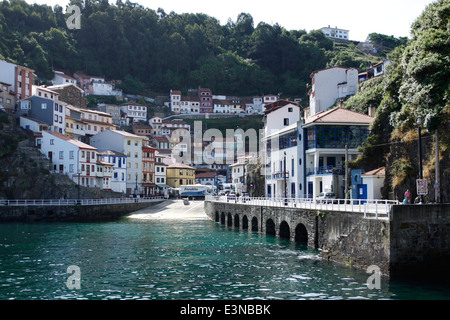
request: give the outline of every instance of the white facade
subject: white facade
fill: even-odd
[[[231,113],[231,104],[228,100],[222,99],[214,99],[213,102],[214,109],[214,113]]]
[[[77,83],[76,79],[67,75],[60,71],[55,71],[54,73],[54,77],[52,80],[53,85],[72,84],[76,85]]]
[[[0,82],[4,82],[12,85],[11,86],[10,88],[12,91],[16,91],[16,82],[15,75],[16,65],[2,60],[0,60]]]
[[[381,190],[383,188],[385,179],[385,171],[383,170],[378,169],[361,175],[362,181],[362,183],[366,185],[367,187],[367,199],[382,199],[382,195]]]
[[[324,27],[320,29],[327,37],[335,39],[349,40],[349,30],[342,29],[336,28],[338,27],[333,28],[329,25],[328,27]]]
[[[153,130],[153,134],[156,135],[161,135],[162,133],[162,119],[159,117],[154,117],[150,119],[149,118],[149,123]]]
[[[91,82],[91,94],[94,95],[98,95],[117,96],[122,96],[122,90],[116,90],[113,85],[112,83],[105,82],[104,79],[99,78],[101,79],[96,79]]]
[[[155,155],[155,176],[156,192],[160,194],[165,194],[163,195],[168,196],[168,190],[166,172],[167,166],[168,165],[163,162],[163,157],[157,153]]]
[[[300,109],[298,105],[287,101],[283,101],[283,103],[279,105],[275,104],[273,109],[269,109],[271,105],[266,106],[266,108],[265,115],[264,136],[266,137],[279,131],[289,126],[297,123],[300,119]]]
[[[261,97],[253,97],[253,110],[255,110],[255,113],[262,114],[263,110],[263,98]]]
[[[170,108],[172,112],[176,113],[180,113],[181,95],[181,91],[175,90],[171,90],[170,93]]]
[[[265,163],[265,177],[266,181],[265,190],[265,195],[272,198],[297,197],[304,197],[304,164],[302,160],[303,146],[301,131],[299,131],[299,125],[301,129],[300,109],[298,105],[288,101],[280,100],[275,103],[266,106],[265,115],[265,131],[263,140],[265,148],[263,163]]]
[[[127,118],[132,119],[132,122],[147,121],[147,106],[136,103],[128,103],[121,105],[120,109],[125,113]]]
[[[325,111],[339,101],[339,99],[345,98],[346,96],[353,95],[357,92],[358,84],[358,70],[355,68],[332,67],[326,69],[314,71],[311,75],[312,81],[312,87],[309,93],[310,97],[309,115],[311,116],[319,112]]]
[[[43,86],[39,86],[33,85],[32,88],[32,95],[41,97],[53,100],[54,101],[58,100],[59,93],[51,90]]]
[[[301,198],[305,197],[304,173],[303,148],[301,129],[302,122],[298,121],[284,129],[280,130],[268,137],[263,138],[267,146],[266,171],[265,177],[266,179],[265,193],[267,197],[274,198]]]
[[[87,187],[97,187],[101,188],[104,186],[97,183],[97,149],[91,146],[76,140],[71,139],[59,133],[43,131],[43,135],[41,143],[41,153],[45,155],[51,161],[53,171],[68,175],[74,182]]]
[[[92,137],[90,141],[92,146],[96,147],[102,152],[108,150],[113,150],[125,154],[127,157],[127,194],[140,194],[143,192],[142,183],[142,146],[148,142],[145,137],[132,134],[124,131],[116,130],[106,130]]]
[[[113,164],[111,180],[110,185],[110,189],[115,192],[126,193],[127,163],[127,159],[126,155],[115,151],[108,150],[100,153],[100,158],[104,161]]]

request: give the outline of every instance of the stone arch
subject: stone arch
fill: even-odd
[[[308,242],[308,233],[306,228],[304,224],[300,223],[296,226],[295,230],[295,234],[294,239],[296,243],[303,244],[307,244]]]
[[[227,226],[230,227],[232,226],[232,217],[231,213],[228,213],[227,216]]]
[[[251,221],[251,230],[255,232],[258,232],[258,219],[255,217],[253,217]]]
[[[275,236],[276,234],[275,222],[270,218],[266,221],[266,233],[267,235],[271,235]]]
[[[237,214],[235,214],[234,219],[234,226],[235,228],[239,228],[240,224],[240,222],[239,215]]]
[[[222,211],[220,223],[224,225],[225,223],[225,213],[223,212]]]
[[[242,226],[243,230],[248,230],[248,218],[245,214],[242,219]]]
[[[285,221],[280,222],[279,233],[280,238],[290,240],[291,236],[290,228],[289,224]]]

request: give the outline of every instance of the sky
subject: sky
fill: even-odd
[[[349,30],[349,39],[357,41],[364,41],[370,33],[374,32],[397,37],[409,37],[411,24],[433,0],[380,0],[374,1],[358,0],[236,0],[130,0],[153,10],[161,8],[167,13],[173,11],[178,14],[185,13],[203,13],[218,19],[222,25],[226,24],[230,17],[234,22],[240,12],[249,13],[253,18],[256,26],[261,21],[272,25],[277,23],[288,30],[303,30],[309,31],[329,26]],[[30,3],[46,4],[52,6],[58,4],[65,7],[70,0],[25,0]],[[110,0],[110,3],[115,3],[115,0]]]

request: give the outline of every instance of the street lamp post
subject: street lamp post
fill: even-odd
[[[287,185],[286,176],[287,172],[286,167],[286,152],[284,152],[284,158],[283,169],[284,173],[283,171],[284,181],[284,194],[285,202],[288,200],[286,200],[287,198]]]
[[[422,120],[420,115],[417,119],[418,129],[419,138],[418,141],[418,147],[419,165],[419,176],[421,180],[423,179],[423,175],[422,158],[422,151],[421,134]],[[423,195],[420,195],[421,203],[423,203]]]

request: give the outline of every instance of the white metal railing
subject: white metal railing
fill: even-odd
[[[40,199],[30,200],[26,199],[22,200],[21,199],[13,200],[0,200],[0,206],[53,206],[76,205],[100,205],[119,204],[134,203],[155,202],[167,199],[163,197],[143,197],[141,198],[119,198],[97,199],[60,199],[62,200],[54,199]]]
[[[320,200],[309,198],[282,198],[250,197],[209,196],[204,199],[208,201],[227,203],[235,203],[247,205],[253,205],[273,207],[295,208],[317,210],[352,212],[362,213],[365,218],[379,218],[390,219],[390,213],[392,205],[400,204],[398,200],[384,200],[350,199],[328,199]]]

